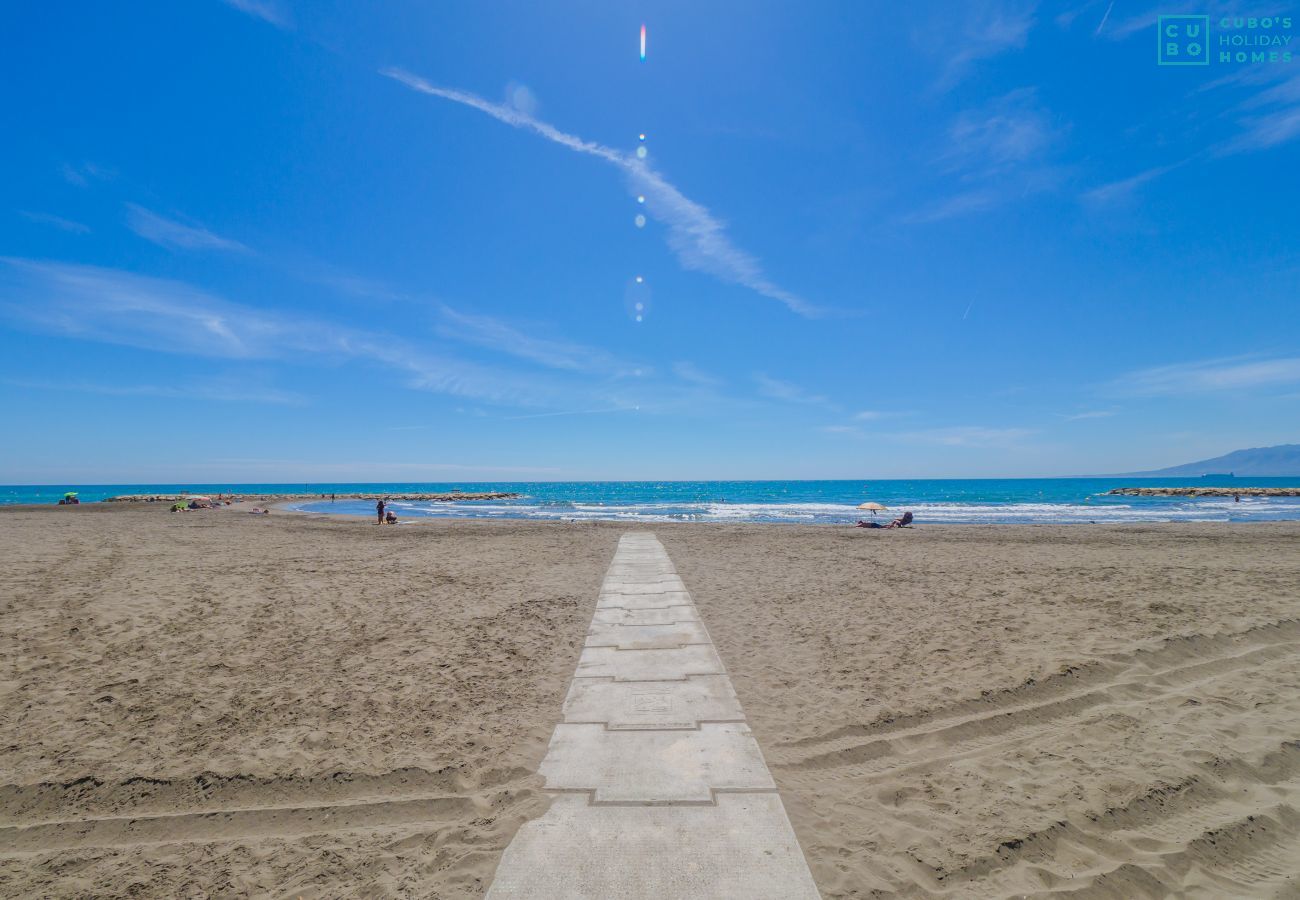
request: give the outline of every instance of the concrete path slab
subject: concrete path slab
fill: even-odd
[[[596,610],[593,620],[593,626],[599,624],[638,625],[655,625],[672,624],[676,622],[686,622],[699,621],[695,608],[689,605],[679,605],[659,608],[643,609],[608,608]]]
[[[743,723],[710,723],[697,730],[607,730],[603,724],[558,724],[547,754],[539,769],[548,790],[593,791],[594,803],[615,802],[665,803],[712,802],[714,790],[753,791],[775,790],[774,783],[747,725]]]
[[[654,534],[642,532],[623,535],[600,592],[586,643],[547,754],[539,770],[555,800],[545,815],[523,826],[504,853],[487,897],[491,900],[814,900],[819,896],[758,746],[746,724],[731,683],[685,586]]]
[[[709,645],[690,645],[678,648],[649,650],[623,650],[607,647],[585,647],[581,653],[574,678],[595,677],[611,678],[621,681],[647,681],[680,680],[692,675],[726,674],[713,646]]]
[[[604,581],[608,584],[627,584],[632,583],[643,584],[647,583],[658,584],[658,581],[650,581],[651,576],[658,577],[666,575],[676,577],[674,573],[664,571],[662,567],[656,567],[651,570],[638,570],[638,568],[624,568],[604,573]]]
[[[597,600],[597,609],[621,608],[626,609],[659,609],[690,604],[689,594],[685,592],[657,592],[653,593],[602,593]]]
[[[613,593],[649,593],[653,590],[686,590],[686,585],[681,583],[681,579],[675,575],[663,575],[635,576],[625,575],[618,577],[607,577],[600,589]]]
[[[710,638],[700,622],[646,625],[605,624],[593,622],[586,641],[587,647],[608,646],[624,650],[639,649],[662,649],[694,644],[711,644]]]
[[[603,723],[609,729],[655,728],[660,729],[698,728],[702,722],[744,721],[744,716],[729,680],[725,675],[694,676],[679,682],[626,682],[589,678],[574,678],[563,708],[563,721],[567,723]]]
[[[488,896],[496,900],[632,900],[816,900],[819,896],[778,794],[720,794],[714,807],[590,806],[582,795],[560,795],[544,816],[523,826],[505,852]]]

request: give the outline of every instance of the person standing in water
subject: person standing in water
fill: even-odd
[[[384,524],[385,502],[381,497],[376,503],[377,521],[378,524]]]

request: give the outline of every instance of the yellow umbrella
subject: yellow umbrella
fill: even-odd
[[[869,510],[871,511],[873,515],[878,511],[883,511],[889,509],[885,506],[875,502],[864,502],[857,507],[858,509]]]

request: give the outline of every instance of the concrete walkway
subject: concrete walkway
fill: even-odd
[[[724,667],[670,558],[652,533],[625,534],[606,577],[578,668],[540,771],[555,799],[547,813],[522,827],[502,857],[488,898],[564,898],[568,900],[715,898],[802,900],[819,897],[763,757],[747,725]]]

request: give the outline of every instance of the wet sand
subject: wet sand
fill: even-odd
[[[439,521],[392,527],[332,517],[93,506],[0,510],[0,896],[479,897],[514,830],[546,807],[534,774],[558,715],[602,579],[624,525]],[[1006,896],[1068,890],[1099,896],[1291,896],[1300,890],[1300,623],[1300,523],[1243,525],[926,527],[890,532],[792,526],[656,525],[726,664],[824,896]]]

